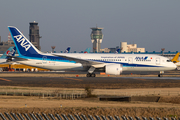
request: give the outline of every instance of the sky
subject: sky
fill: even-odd
[[[71,52],[75,51],[79,52],[84,50],[90,46],[92,50],[92,45],[90,36],[91,32],[91,27],[96,27],[96,26],[104,28],[102,32],[104,36],[102,41],[101,48],[112,48],[120,45],[120,42],[126,42],[130,44],[136,43],[138,47],[142,47],[146,49],[146,51],[161,51],[161,48],[165,48],[165,51],[180,51],[180,5],[180,0],[110,0],[42,0],[2,0],[0,6],[0,31],[1,41],[7,41],[9,32],[7,26],[14,26],[18,28],[29,40],[29,23],[34,21],[38,22],[40,35],[42,37],[40,40],[41,51],[51,51],[51,46],[56,46],[56,52],[64,51],[68,46],[71,46]]]

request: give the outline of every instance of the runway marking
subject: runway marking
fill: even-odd
[[[82,81],[84,80],[78,79],[70,78],[66,78],[64,79],[69,79],[78,81]]]
[[[0,78],[0,80],[2,80],[10,82],[11,80],[6,79],[2,78]]]

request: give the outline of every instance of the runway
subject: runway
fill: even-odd
[[[91,88],[100,89],[117,89],[136,88],[166,88],[179,87],[180,85],[180,77],[134,77],[97,77],[93,78],[81,77],[0,77],[0,85],[3,86],[15,86],[34,87],[52,87],[71,88],[85,88],[86,86],[90,86]]]

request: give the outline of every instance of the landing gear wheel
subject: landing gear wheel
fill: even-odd
[[[91,74],[89,73],[85,76],[90,77],[91,77]]]
[[[162,74],[158,74],[158,77],[162,77]]]
[[[96,77],[96,74],[94,73],[87,73],[87,75],[85,76],[90,77]]]
[[[91,77],[96,77],[96,75],[97,74],[93,73],[92,72]]]

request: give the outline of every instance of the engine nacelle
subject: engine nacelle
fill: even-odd
[[[105,67],[105,73],[107,74],[116,75],[120,75],[121,72],[122,74],[122,65],[120,64],[107,64]]]

